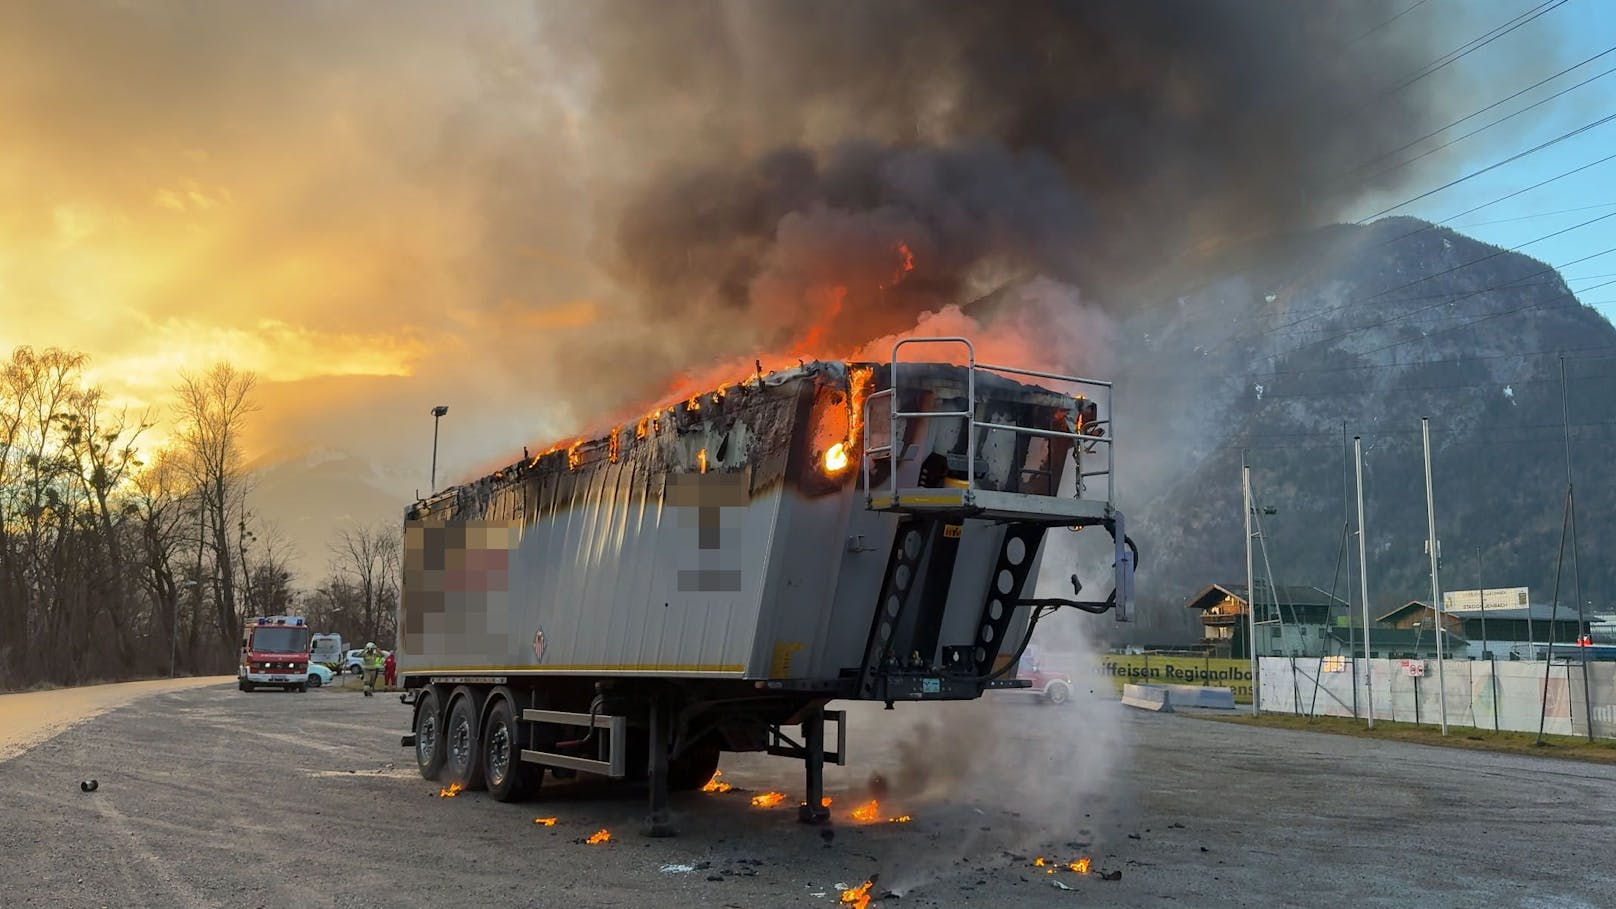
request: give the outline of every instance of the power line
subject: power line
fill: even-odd
[[[1616,207],[1616,202],[1607,202],[1521,216],[1483,221],[1451,226],[1460,230],[1465,230],[1476,227],[1516,222],[1610,207]]]
[[[1285,324],[1267,329],[1252,337],[1270,334],[1382,298],[1390,294],[1492,259],[1519,251],[1535,244],[1616,216],[1616,212],[1612,212],[1534,239],[1512,248],[1502,249],[1438,272],[1412,280],[1372,295],[1321,309]],[[1380,325],[1484,292],[1521,286],[1518,282],[1554,273],[1559,269],[1616,251],[1615,246],[1601,252],[1558,266],[1551,266],[1507,284],[1467,292],[1429,307],[1422,307],[1378,323],[1373,323],[1350,330],[1347,334]],[[1404,302],[1407,298],[1399,298],[1388,302]],[[1321,342],[1310,342],[1308,346]]]
[[[1482,132],[1559,98],[1568,93],[1616,72],[1616,68],[1612,68],[1584,80],[1480,127],[1391,166],[1375,172],[1367,179],[1372,179],[1397,170],[1476,135]]]
[[[1610,122],[1616,119],[1616,114],[1611,114],[1597,120],[1590,122],[1526,150],[1519,152],[1499,161],[1464,175],[1440,186],[1360,219],[1356,223],[1361,225],[1413,203],[1519,160]]]
[[[1351,47],[1366,38],[1390,25],[1426,3],[1429,0],[1414,0],[1416,1],[1397,14],[1366,31],[1347,43],[1346,47]]]
[[[1425,78],[1514,31],[1543,15],[1565,4],[1569,0],[1550,0],[1511,19],[1432,62],[1411,74],[1401,82],[1380,92],[1381,98],[1395,93]]]
[[[1358,166],[1351,173],[1355,174],[1372,166],[1380,161],[1406,150],[1445,131],[1509,102],[1587,64],[1616,51],[1616,45],[1562,70],[1508,96],[1434,130],[1397,148],[1386,152]]]

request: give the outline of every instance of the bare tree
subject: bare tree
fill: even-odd
[[[350,580],[359,598],[361,631],[367,640],[388,639],[383,633],[393,626],[392,609],[396,603],[400,540],[398,532],[389,525],[342,529],[332,547],[334,575]]]
[[[178,398],[179,438],[186,456],[186,467],[201,504],[203,522],[213,558],[215,594],[215,620],[220,641],[232,654],[242,626],[237,589],[237,562],[230,539],[233,515],[240,515],[240,492],[243,482],[241,439],[247,418],[256,408],[252,399],[257,377],[252,373],[239,371],[227,363],[219,363],[201,375],[182,373],[180,383],[175,390]]]

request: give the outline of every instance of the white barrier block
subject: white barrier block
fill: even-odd
[[[1163,686],[1130,684],[1124,684],[1121,702],[1126,706],[1157,712],[1172,712],[1168,691]]]
[[[1175,706],[1234,710],[1235,705],[1232,688],[1222,687],[1170,684],[1161,686],[1168,691],[1171,704]]]

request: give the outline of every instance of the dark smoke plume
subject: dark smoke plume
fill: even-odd
[[[599,253],[650,324],[725,329],[705,353],[743,355],[777,345],[842,349],[913,323],[916,314],[971,300],[1017,278],[1038,275],[1077,287],[1103,302],[1164,261],[1268,233],[1325,222],[1371,187],[1341,179],[1396,137],[1418,135],[1431,112],[1425,82],[1391,93],[1383,89],[1435,56],[1422,37],[1394,28],[1372,30],[1397,12],[1392,3],[1154,2],[991,3],[890,0],[879,2],[627,2],[564,5],[543,30],[564,74],[583,85],[588,127],[625,167],[601,230]]]

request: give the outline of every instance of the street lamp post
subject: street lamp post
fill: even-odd
[[[435,479],[438,441],[438,426],[440,418],[448,413],[447,405],[438,405],[431,408],[431,413],[434,418],[434,432],[432,454],[432,462],[430,480],[429,494],[436,491]]]

